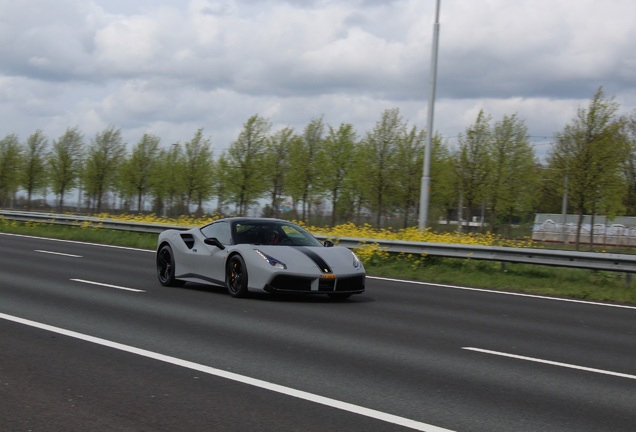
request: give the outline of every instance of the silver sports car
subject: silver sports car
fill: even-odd
[[[233,297],[246,297],[250,291],[317,294],[324,294],[337,299],[344,299],[365,291],[365,269],[356,255],[345,247],[334,246],[332,242],[326,241],[322,243],[300,226],[283,220],[264,218],[228,218],[218,220],[205,226],[184,231],[173,229],[162,232],[159,236],[156,258],[157,273],[160,283],[165,286],[179,286],[189,281],[209,283],[225,286]]]

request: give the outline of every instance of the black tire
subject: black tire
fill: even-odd
[[[226,283],[227,289],[230,295],[237,298],[247,297],[248,293],[248,275],[244,260],[240,255],[233,255],[229,261],[226,270]]]
[[[160,283],[164,286],[174,287],[179,286],[183,286],[185,282],[177,279],[175,279],[175,262],[174,255],[170,246],[166,244],[161,247],[157,253],[156,259],[157,275]]]

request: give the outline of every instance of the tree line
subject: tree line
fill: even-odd
[[[57,210],[65,210],[65,200],[73,190],[81,195],[81,208],[96,214],[110,209],[116,196],[120,210],[133,212],[147,209],[159,215],[203,214],[205,203],[215,202],[218,213],[244,215],[258,206],[263,216],[286,217],[309,221],[318,214],[328,216],[328,224],[367,221],[381,228],[388,219],[406,227],[417,223],[426,131],[409,124],[395,107],[384,111],[371,131],[361,134],[350,124],[326,125],[322,117],[312,119],[300,132],[287,127],[273,131],[270,120],[254,114],[243,125],[236,139],[218,155],[214,155],[211,139],[200,128],[189,141],[162,145],[159,136],[144,134],[136,144],[129,146],[122,139],[121,130],[111,126],[87,140],[78,127],[70,128],[52,142],[38,129],[23,142],[13,133],[0,140],[0,207],[16,207],[18,191],[26,195],[22,207],[31,208],[35,197],[55,194]],[[601,86],[586,107],[579,108],[575,117],[556,134],[545,161],[538,161],[524,121],[514,113],[495,120],[483,110],[457,138],[456,146],[437,133],[432,137],[431,162],[430,220],[477,218],[487,222],[487,229],[496,232],[510,223],[530,220],[535,212],[560,213],[563,195],[567,193],[570,212],[581,214],[636,215],[636,113],[620,115],[618,102],[605,96]]]

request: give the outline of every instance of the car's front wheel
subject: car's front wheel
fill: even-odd
[[[226,271],[226,283],[229,294],[234,297],[240,298],[248,296],[248,275],[244,260],[240,255],[235,255],[229,260]]]
[[[164,286],[182,286],[184,282],[175,278],[175,261],[173,252],[170,246],[166,244],[161,247],[157,253],[156,259],[157,273],[160,283]]]

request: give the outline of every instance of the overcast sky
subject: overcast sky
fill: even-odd
[[[160,136],[163,146],[190,140],[199,127],[212,139],[216,156],[235,139],[246,120],[255,113],[272,121],[275,130],[289,125],[299,132],[313,119],[323,116],[326,124],[352,123],[361,136],[372,129],[385,109],[397,107],[410,125],[426,128],[435,0],[0,0],[0,138],[15,132],[22,141],[39,128],[53,141],[69,127],[78,126],[88,140],[110,125],[120,128],[127,143],[135,144],[145,132]],[[636,1],[626,0],[441,0],[438,82],[434,129],[455,145],[457,136],[473,123],[480,108],[497,120],[515,113],[525,121],[539,157],[544,154],[553,135],[572,119],[578,107],[586,106],[600,85],[621,104],[621,113],[630,114],[636,107]]]

